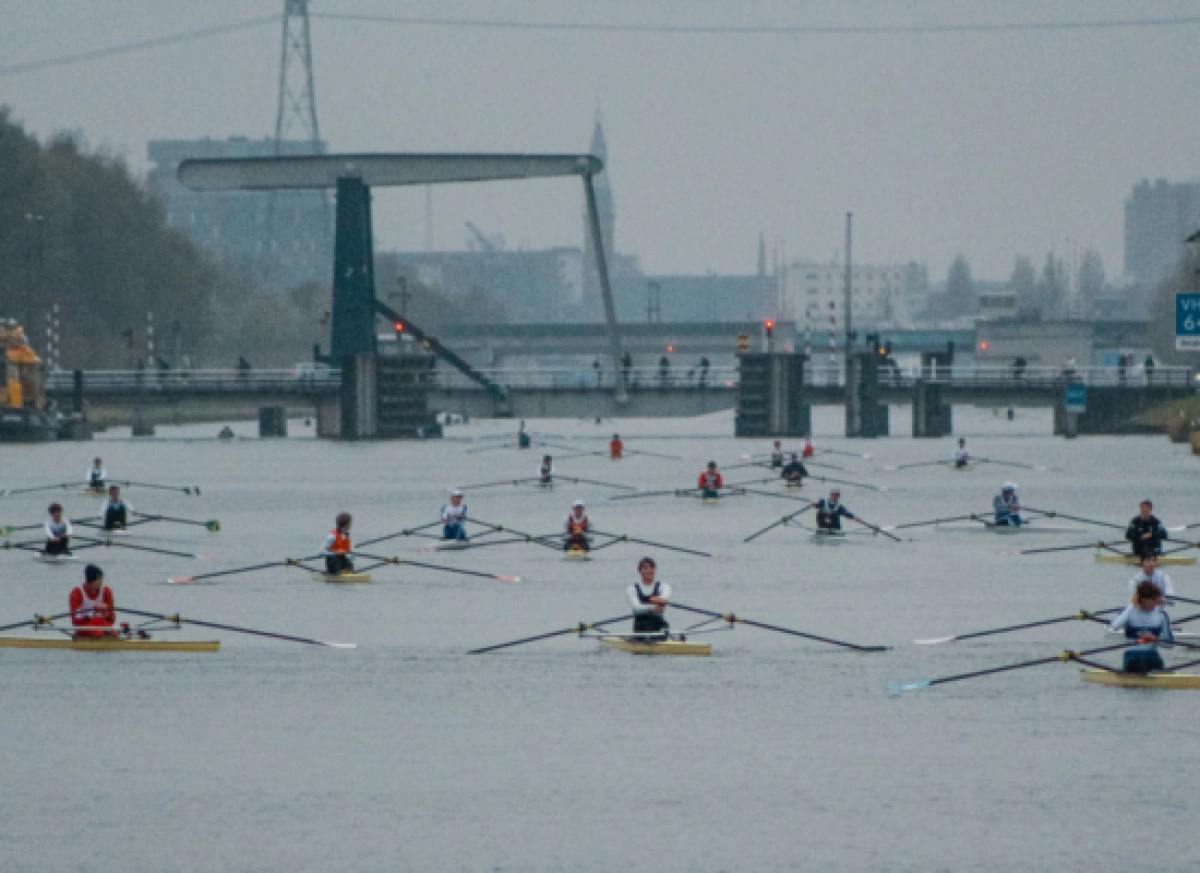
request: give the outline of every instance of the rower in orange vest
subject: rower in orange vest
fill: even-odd
[[[623,443],[618,434],[614,434],[610,444],[610,455],[612,459],[621,459],[623,456]]]
[[[811,436],[806,433],[804,440],[804,446],[802,452],[802,458],[812,458],[815,454],[815,449],[812,443]]]
[[[327,536],[320,553],[325,559],[326,565],[326,573],[330,575],[336,575],[355,572],[351,557],[352,547],[350,533],[352,517],[348,512],[341,512],[336,518],[336,528]]]
[[[719,489],[723,487],[723,479],[721,474],[717,470],[717,465],[715,461],[710,461],[707,465],[707,469],[700,474],[698,480],[698,487],[701,491],[704,498],[714,498],[719,497]]]

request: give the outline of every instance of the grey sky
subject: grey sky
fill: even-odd
[[[940,279],[957,251],[967,254],[978,277],[1006,278],[1016,251],[1041,259],[1051,246],[1097,247],[1111,276],[1122,268],[1122,204],[1132,184],[1144,177],[1183,180],[1200,176],[1194,133],[1200,113],[1200,24],[1147,28],[969,33],[774,35],[565,32],[451,28],[315,19],[313,36],[320,128],[333,149],[348,151],[585,151],[597,111],[604,118],[617,211],[617,248],[640,255],[648,271],[752,271],[760,230],[792,255],[828,258],[841,248],[843,214],[854,211],[856,259],[925,260]],[[19,75],[0,75],[0,98],[35,134],[79,128],[93,145],[119,152],[142,171],[147,139],[268,135],[273,132],[280,35],[272,24],[215,38]],[[380,0],[312,0],[312,11],[522,21],[729,25],[926,25],[1167,18],[1200,14],[1200,4],[1175,0],[1012,0],[1004,3],[933,0],[747,0],[743,2],[456,0],[426,4]],[[172,0],[0,0],[0,67],[280,12],[284,0],[226,0],[201,4]],[[577,185],[561,181],[523,185],[464,186],[437,191],[435,241],[440,248],[463,248],[466,219],[515,246],[580,245],[582,197]],[[423,241],[423,200],[418,192],[379,192],[376,231],[381,248],[418,248]]]

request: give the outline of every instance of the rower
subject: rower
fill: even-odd
[[[46,541],[42,553],[46,555],[70,555],[70,538],[73,532],[70,522],[63,517],[63,507],[58,503],[53,503],[48,507],[49,517],[45,524]]]
[[[855,515],[840,503],[841,492],[839,488],[835,487],[830,492],[829,499],[820,499],[811,505],[816,509],[816,521],[818,530],[831,531],[841,531],[841,518],[848,518],[861,524],[861,519]]]
[[[101,457],[96,457],[92,468],[87,471],[86,478],[87,488],[99,491],[103,489],[105,485],[107,477]]]
[[[230,440],[234,438],[235,434],[229,426],[225,426],[218,434],[218,439],[223,440]]]
[[[115,625],[116,613],[112,591],[104,583],[104,572],[96,565],[90,564],[85,567],[85,579],[84,584],[72,590],[69,599],[69,604],[72,624],[76,627],[75,636],[79,638],[95,638],[113,634],[110,629]]]
[[[1137,606],[1138,599],[1137,594],[1139,586],[1143,583],[1148,583],[1153,585],[1157,588],[1165,602],[1169,605],[1174,595],[1173,585],[1169,576],[1157,568],[1158,556],[1152,552],[1141,557],[1141,572],[1130,579],[1129,584],[1130,596],[1130,603],[1117,620]]]
[[[572,511],[566,517],[564,551],[579,550],[586,552],[590,550],[590,540],[586,537],[591,525],[585,511],[585,505],[582,500],[578,500],[573,503]]]
[[[443,524],[443,540],[465,541],[467,537],[464,522],[467,516],[467,507],[463,502],[463,492],[459,490],[452,490],[449,503],[441,508],[441,520]]]
[[[719,491],[723,486],[723,479],[721,474],[717,470],[717,465],[715,461],[709,461],[706,470],[699,475],[698,480],[698,487],[701,491],[703,497],[707,499],[720,497]]]
[[[610,457],[615,460],[623,458],[623,443],[618,434],[614,433],[611,441],[610,442]]]
[[[348,512],[342,512],[337,515],[335,528],[327,537],[322,547],[320,555],[325,558],[327,575],[338,575],[355,572],[351,556],[352,549],[350,533],[352,517]]]
[[[553,484],[554,469],[551,455],[545,454],[538,471],[539,484],[545,488]]]
[[[770,463],[771,469],[781,469],[784,465],[784,454],[779,440],[776,440],[770,458]]]
[[[810,434],[805,434],[804,440],[804,444],[802,452],[802,457],[807,458],[811,458],[815,456],[815,449],[812,442]]]
[[[671,592],[669,585],[656,580],[656,563],[651,557],[645,557],[638,563],[639,581],[629,586],[627,593],[634,613],[633,626],[633,634],[652,634],[665,636],[670,629],[664,615]]]
[[[525,421],[521,420],[519,425],[518,438],[518,449],[528,449],[531,445],[531,439],[525,430]]]
[[[108,495],[99,515],[102,520],[102,526],[105,531],[121,530],[127,528],[129,523],[129,515],[133,512],[132,507],[123,500],[120,495],[119,486],[113,485],[108,488]]]
[[[1141,501],[1139,508],[1139,515],[1132,519],[1125,532],[1125,539],[1130,542],[1134,554],[1141,557],[1149,553],[1162,553],[1162,542],[1169,539],[1169,534],[1159,519],[1152,514],[1153,505],[1150,499]]]
[[[1135,640],[1139,645],[1125,649],[1123,660],[1123,672],[1142,674],[1165,669],[1165,664],[1157,648],[1158,643],[1169,645],[1174,642],[1169,617],[1162,608],[1162,596],[1160,590],[1151,582],[1143,582],[1138,585],[1135,595],[1136,605],[1119,616],[1110,626],[1113,631],[1124,629],[1127,640]]]
[[[965,468],[970,465],[971,457],[969,450],[966,447],[966,443],[964,438],[958,439],[958,447],[954,454],[953,462],[956,468]]]
[[[803,463],[801,462],[797,453],[793,452],[789,463],[782,468],[781,477],[790,483],[794,483],[801,484],[804,478],[810,475]]]
[[[1020,514],[1020,501],[1016,491],[1015,483],[1008,482],[1003,485],[1001,494],[995,496],[993,501],[994,515],[994,522],[996,526],[1019,526],[1023,523]]]

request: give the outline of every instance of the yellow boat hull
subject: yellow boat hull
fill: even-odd
[[[217,652],[220,646],[219,641],[188,641],[151,639],[147,640],[112,637],[77,639],[64,636],[60,637],[31,638],[23,637],[0,637],[0,648],[45,649],[66,649],[78,651],[132,651],[210,653]]]
[[[314,580],[334,584],[356,584],[369,583],[373,580],[370,574],[349,572],[351,573],[331,574],[312,572]]]
[[[1091,668],[1081,669],[1081,678],[1087,682],[1111,686],[1136,688],[1180,689],[1200,690],[1200,674],[1190,673],[1166,673],[1147,675],[1108,671]]]
[[[1097,553],[1095,559],[1097,563],[1119,564],[1129,566],[1139,566],[1141,562],[1138,557],[1131,555],[1125,555]],[[1159,566],[1191,566],[1197,563],[1197,557],[1186,557],[1171,555],[1159,556],[1157,562]]]
[[[569,549],[564,552],[566,560],[577,561],[586,561],[591,559],[589,552],[582,549]]]
[[[639,655],[664,655],[709,656],[712,649],[711,644],[672,639],[657,641],[648,641],[630,639],[623,637],[600,637],[600,646]]]

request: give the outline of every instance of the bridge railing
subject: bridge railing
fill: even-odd
[[[613,389],[614,377],[611,367],[590,368],[579,367],[475,368],[490,381],[511,389],[569,390],[592,389]],[[733,367],[689,368],[670,367],[663,371],[656,367],[634,367],[624,372],[630,389],[667,389],[735,388],[739,380],[737,369]],[[473,387],[473,383],[457,371],[439,366],[434,374],[437,386],[449,389]]]
[[[261,393],[266,394],[305,394],[323,390],[335,391],[341,384],[341,375],[338,369],[226,369],[161,370],[157,369],[113,370],[83,370],[83,394],[127,392],[143,394],[180,392],[192,395]],[[47,391],[59,394],[69,393],[74,387],[74,371],[58,370],[47,374]]]
[[[1122,368],[1116,367],[1024,367],[978,367],[968,370],[956,370],[949,374],[936,375],[921,372],[919,367],[896,370],[881,369],[879,379],[883,385],[910,385],[919,379],[935,384],[943,384],[957,388],[1005,388],[1047,390],[1060,387],[1070,382],[1080,382],[1091,387],[1141,388],[1146,387],[1182,388],[1197,387],[1195,371],[1185,367]]]

